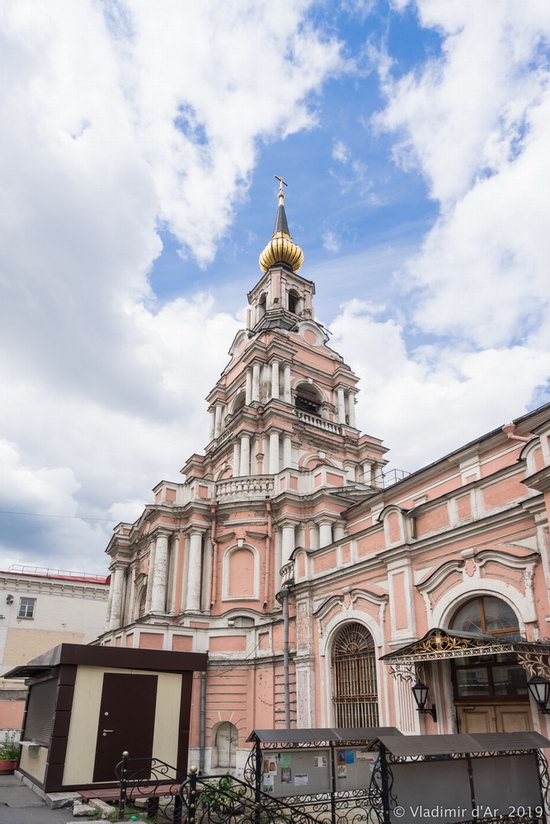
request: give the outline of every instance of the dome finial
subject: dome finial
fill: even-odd
[[[300,269],[304,258],[303,252],[299,246],[293,242],[290,233],[284,205],[285,197],[284,186],[289,186],[281,176],[274,175],[275,179],[279,181],[278,200],[278,208],[274,230],[271,241],[267,244],[260,257],[259,261],[261,269],[265,272],[274,265],[281,264],[296,272]]]

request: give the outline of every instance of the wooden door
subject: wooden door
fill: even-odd
[[[459,732],[464,733],[475,733],[496,732],[496,724],[495,709],[493,705],[471,705],[458,707],[459,728]]]
[[[527,731],[533,729],[529,705],[524,704],[516,705],[504,705],[496,706],[496,724],[497,732],[514,732]]]
[[[97,735],[93,782],[115,781],[115,766],[121,759],[122,751],[127,750],[131,756],[148,758],[152,756],[157,687],[157,675],[142,675],[105,673],[104,676]]]
[[[465,705],[457,707],[458,712],[459,732],[464,733],[509,732],[526,731],[532,729],[532,723],[529,705],[524,703],[516,704],[489,704]]]

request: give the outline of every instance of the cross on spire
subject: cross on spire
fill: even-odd
[[[279,181],[279,192],[283,192],[283,185],[288,187],[288,186],[287,182],[283,179],[283,177],[275,175],[274,178]]]

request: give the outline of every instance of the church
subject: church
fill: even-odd
[[[211,427],[206,449],[187,458],[180,481],[160,481],[138,521],[118,524],[106,551],[110,557],[111,580],[106,629],[96,644],[162,650],[208,652],[208,672],[194,676],[190,761],[210,773],[241,770],[250,748],[245,739],[253,729],[285,727],[342,727],[397,726],[404,734],[533,730],[550,734],[546,708],[550,687],[549,599],[550,403],[481,436],[410,475],[385,472],[387,449],[379,438],[362,433],[356,428],[357,376],[328,343],[327,332],[314,316],[315,284],[300,273],[304,255],[290,234],[281,182],[274,232],[260,257],[261,276],[248,294],[247,326],[232,341],[229,361],[207,398]]]

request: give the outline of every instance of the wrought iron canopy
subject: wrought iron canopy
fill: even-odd
[[[329,743],[343,743],[372,741],[383,736],[402,736],[401,732],[395,727],[372,727],[370,728],[315,728],[293,729],[262,729],[252,731],[247,739],[247,742],[258,742],[262,744],[281,745],[302,745],[307,744],[316,745],[320,742]]]
[[[407,665],[424,662],[456,658],[513,653],[518,654],[518,662],[529,671],[531,665],[536,669],[537,662],[548,667],[550,656],[550,642],[530,642],[518,639],[517,635],[511,636],[495,636],[445,630],[440,628],[432,628],[422,638],[383,656],[379,659],[389,665]],[[534,675],[542,674],[538,672],[530,673]]]

